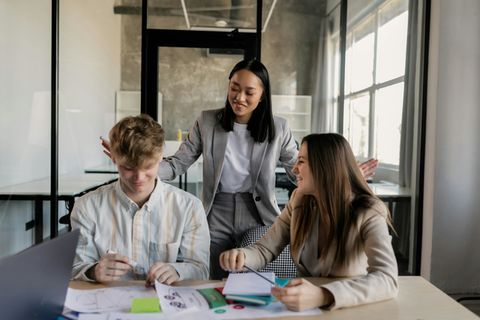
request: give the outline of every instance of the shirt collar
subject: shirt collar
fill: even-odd
[[[147,201],[144,206],[148,212],[152,211],[155,206],[159,201],[162,192],[164,187],[159,177],[157,175],[156,179],[156,183],[154,189],[150,195],[149,199]],[[120,202],[125,206],[130,208],[132,206],[138,209],[138,205],[128,197],[122,189],[121,186],[120,180],[115,181],[115,191]]]

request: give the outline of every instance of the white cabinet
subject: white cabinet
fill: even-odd
[[[287,119],[289,125],[296,141],[300,143],[303,137],[311,132],[311,96],[301,95],[272,95],[272,107],[274,115]]]

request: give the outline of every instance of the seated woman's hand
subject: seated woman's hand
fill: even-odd
[[[296,311],[302,311],[308,309],[330,305],[334,300],[332,295],[328,290],[321,288],[302,278],[297,278],[289,281],[289,282],[284,288],[274,287],[271,292],[280,302],[284,303],[289,310]]]
[[[362,173],[365,179],[368,179],[374,176],[379,163],[380,162],[376,159],[370,159],[366,161],[361,163],[358,163],[358,166]]]
[[[160,262],[156,262],[150,269],[147,275],[146,282],[147,287],[155,285],[155,279],[162,283],[169,285],[179,280],[179,275],[175,268],[171,264]]]
[[[219,260],[221,268],[227,271],[243,271],[243,268],[245,264],[245,253],[241,250],[237,249],[233,249],[231,250],[225,251],[220,254]]]

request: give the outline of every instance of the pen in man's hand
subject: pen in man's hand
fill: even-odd
[[[128,258],[129,262],[127,264],[131,266],[133,270],[134,269],[138,266],[138,264],[135,260]],[[107,249],[106,253],[109,254],[117,254],[117,252],[113,250],[109,249]],[[119,261],[122,262],[124,261]]]
[[[270,279],[269,279],[257,271],[250,267],[246,265],[244,265],[244,268],[254,273],[258,276],[269,282],[271,284],[275,286],[276,286],[276,283]]]

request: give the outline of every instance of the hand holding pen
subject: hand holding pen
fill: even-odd
[[[234,249],[223,252],[219,257],[220,261],[220,265],[224,270],[232,272],[236,272],[243,271],[247,270],[254,273],[261,278],[271,284],[275,287],[283,287],[289,283],[289,279],[283,279],[277,278],[273,281],[269,279],[260,273],[256,270],[246,265],[245,262],[246,259],[245,254],[242,250],[237,249]]]
[[[219,260],[221,268],[227,271],[232,272],[237,272],[244,271],[245,261],[245,254],[242,250],[238,249],[230,249],[232,250],[225,251],[220,254]]]
[[[98,282],[106,282],[117,281],[121,279],[121,277],[131,270],[132,266],[131,266],[129,258],[111,251],[107,250],[107,252],[100,258],[98,262],[94,267],[90,268],[87,275]]]

